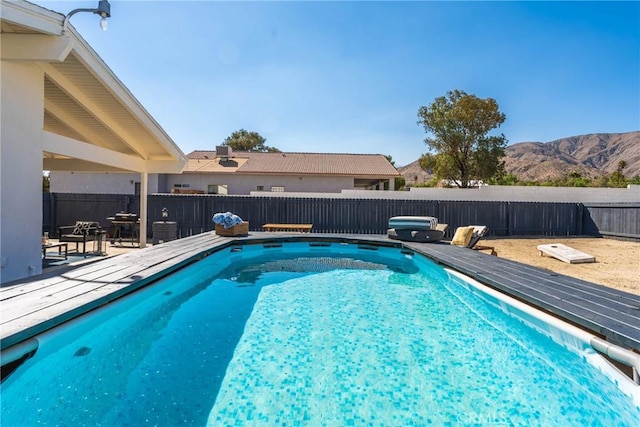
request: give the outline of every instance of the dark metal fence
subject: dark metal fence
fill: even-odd
[[[640,204],[635,203],[633,204],[588,204],[584,206],[583,225],[584,229],[583,232],[588,235],[597,235],[636,240],[640,238]]]
[[[640,204],[586,205],[573,203],[488,202],[380,199],[308,198],[202,195],[149,195],[148,202],[148,224],[147,235],[151,236],[151,223],[161,220],[161,209],[168,208],[170,221],[178,222],[178,238],[213,230],[212,215],[217,212],[233,212],[250,223],[250,231],[261,231],[264,223],[313,223],[313,232],[328,233],[386,234],[388,218],[401,215],[433,216],[450,226],[446,237],[451,237],[457,226],[476,224],[487,225],[494,236],[518,236],[537,235],[560,236],[575,235],[610,236],[640,239]],[[55,237],[59,226],[74,224],[76,220],[98,221],[105,229],[111,224],[107,218],[119,212],[139,212],[139,201],[136,196],[124,195],[45,193],[43,197],[43,231],[48,231]]]

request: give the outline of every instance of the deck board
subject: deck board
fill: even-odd
[[[61,275],[41,280],[33,280],[3,288],[0,297],[0,342],[3,349],[43,332],[62,323],[131,292],[199,257],[205,252],[211,251],[217,246],[223,246],[233,242],[226,238],[222,238],[211,233],[207,233],[131,252],[76,268]]]
[[[640,350],[640,296],[631,294],[475,251],[446,244],[402,242],[379,235],[347,235],[256,232],[247,237],[221,237],[211,232],[172,241],[109,258],[65,272],[59,276],[27,281],[0,289],[0,343],[2,350],[136,290],[216,250],[245,241],[256,243],[279,241],[310,241],[320,239],[337,242],[372,243],[405,248],[423,254],[439,263],[468,275],[483,283],[605,337],[615,343]]]

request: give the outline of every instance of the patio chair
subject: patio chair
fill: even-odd
[[[458,227],[450,244],[468,248],[475,250],[491,250],[491,255],[498,256],[493,246],[478,245],[478,243],[488,232],[488,226],[471,225],[466,227]]]
[[[59,227],[59,242],[65,242],[76,243],[76,252],[79,252],[79,244],[82,243],[82,254],[86,255],[86,243],[90,241],[95,241],[101,230],[101,227],[98,222],[90,221],[76,221],[76,224],[72,226],[63,226]]]
[[[448,224],[447,224],[440,223],[436,225],[435,230],[442,231],[440,232],[445,233],[446,232],[448,228]]]

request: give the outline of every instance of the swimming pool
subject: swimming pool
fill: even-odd
[[[367,245],[332,243],[291,243],[235,246],[216,253],[139,292],[39,337],[39,351],[2,384],[2,421],[8,425],[434,425],[502,424],[517,425],[637,425],[640,419],[637,388],[589,347],[587,338],[571,328],[551,326],[472,282],[410,251]]]

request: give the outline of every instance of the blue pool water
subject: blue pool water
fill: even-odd
[[[108,426],[181,425],[214,426],[275,425],[362,426],[453,425],[640,426],[640,409],[599,369],[588,362],[595,354],[568,349],[500,309],[488,299],[425,258],[392,248],[360,248],[356,245],[311,246],[307,244],[287,244],[281,247],[263,248],[260,244],[225,250],[192,265],[149,288],[38,338],[41,344],[37,353],[2,384],[2,426]]]

